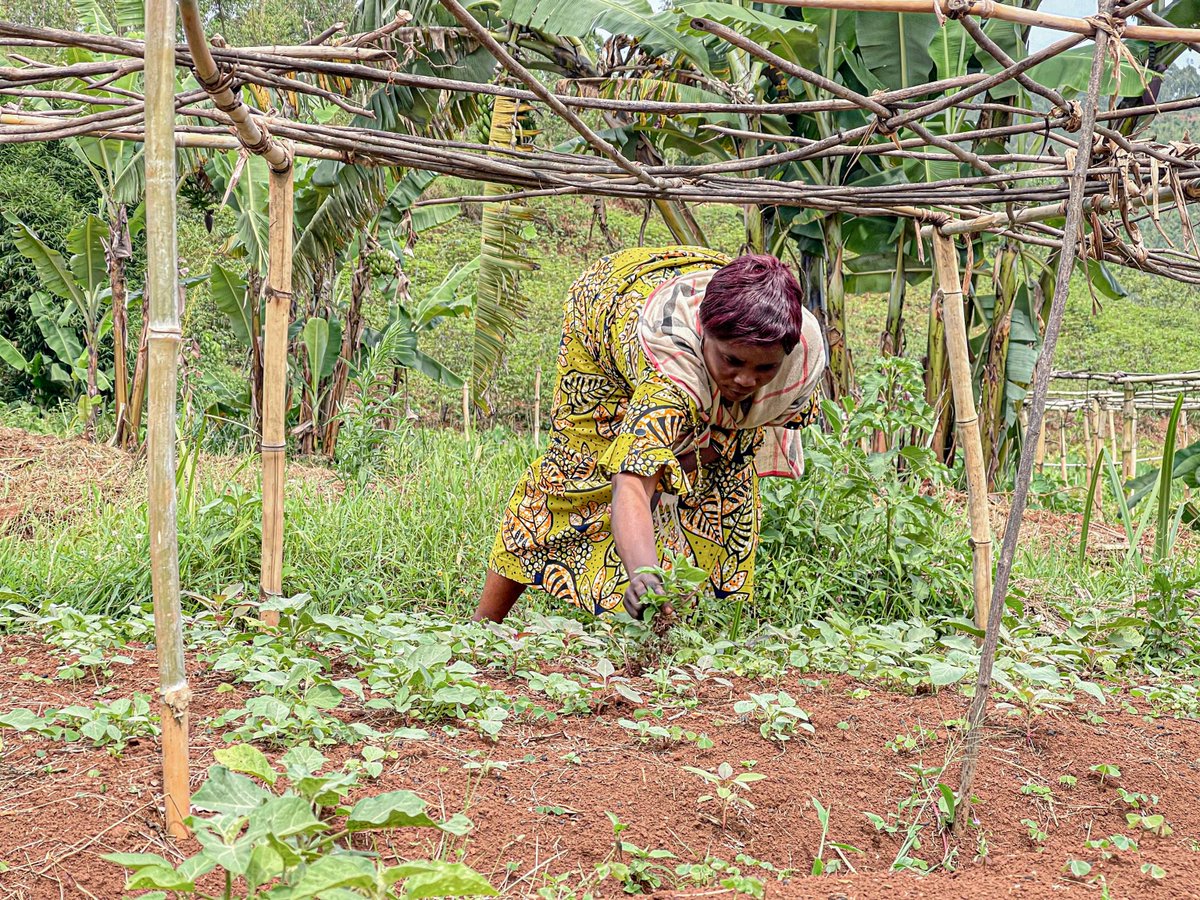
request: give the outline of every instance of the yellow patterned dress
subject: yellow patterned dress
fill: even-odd
[[[659,285],[682,274],[723,266],[730,258],[700,247],[634,248],[605,257],[585,272],[569,291],[558,358],[550,442],[546,453],[534,461],[517,485],[506,507],[488,565],[499,574],[599,614],[618,607],[629,580],[610,532],[611,476],[621,471],[650,477],[663,468],[660,490],[654,501],[658,555],[682,554],[709,573],[715,597],[732,601],[751,598],[760,513],[754,458],[763,430],[711,430],[711,449],[703,455],[680,452],[703,427],[699,411],[688,395],[648,363],[638,337],[639,314],[646,298]]]

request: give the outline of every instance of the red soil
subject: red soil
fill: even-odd
[[[936,767],[961,738],[942,723],[965,715],[966,701],[954,691],[910,698],[839,677],[803,683],[798,672],[780,682],[811,715],[817,734],[781,747],[764,739],[732,712],[732,700],[768,686],[737,682],[732,691],[709,680],[698,689],[699,706],[675,721],[712,737],[716,746],[703,752],[688,744],[664,750],[642,747],[616,721],[631,709],[617,708],[534,726],[509,724],[496,745],[465,731],[452,738],[436,728],[426,742],[409,742],[362,793],[411,788],[448,816],[461,810],[474,821],[465,858],[508,896],[530,895],[545,873],[591,872],[613,849],[609,810],[630,826],[622,837],[641,847],[668,849],[683,861],[697,862],[708,853],[730,861],[739,853],[808,872],[821,836],[811,797],[832,809],[828,841],[851,844],[864,852],[845,854],[858,873],[792,877],[781,885],[762,872],[769,896],[806,899],[1100,895],[1098,884],[1074,881],[1062,871],[1069,858],[1089,860],[1115,897],[1200,897],[1200,774],[1200,724],[1191,720],[1148,719],[1106,706],[1098,709],[1107,724],[1087,725],[1075,712],[1041,720],[1033,739],[993,719],[975,792],[978,824],[959,843],[926,824],[917,855],[932,863],[957,848],[956,870],[922,877],[889,871],[901,838],[876,832],[862,812],[885,815],[911,794],[902,772],[915,762]],[[0,875],[4,898],[120,897],[124,873],[99,858],[116,850],[157,852],[178,859],[197,849],[189,840],[177,848],[163,835],[157,740],[135,741],[117,758],[104,751],[2,732],[0,750],[0,859],[10,867]],[[35,710],[96,701],[96,684],[50,681],[58,663],[38,641],[10,636],[0,641],[0,712],[24,706]],[[1124,808],[1111,781],[1102,786],[1088,768],[1097,763],[1116,764],[1125,789],[1154,795],[1174,834],[1165,838],[1136,835],[1142,849],[1104,861],[1084,841],[1127,831]],[[685,764],[713,770],[724,760],[738,767],[746,759],[768,778],[751,785],[752,813],[732,814],[724,831],[696,798],[706,790]],[[220,679],[193,662],[193,788],[222,742],[201,723],[238,699],[240,691],[217,693]],[[117,666],[106,699],[156,690],[152,653],[134,646],[135,666]],[[380,836],[376,849],[411,857],[432,852],[434,837],[406,832]],[[937,732],[921,754],[895,754],[884,744],[917,725]],[[462,768],[474,750],[508,768],[485,775]],[[1023,818],[1037,821],[1050,835],[1040,853],[1029,838]],[[1053,806],[1019,792],[1030,781],[1053,788]],[[1157,884],[1139,870],[1144,862],[1158,863],[1168,874]],[[511,694],[522,692],[523,683],[488,679]],[[560,806],[574,812],[563,815],[537,813],[538,806]],[[606,881],[597,895],[619,896],[617,882]],[[1079,780],[1072,790],[1057,783],[1068,773]],[[939,780],[956,785],[956,763]],[[350,751],[338,748],[325,754],[340,762]],[[864,700],[849,694],[859,686],[871,691]],[[579,755],[578,765],[561,760],[570,751]],[[349,715],[368,715],[347,701]],[[712,887],[693,890],[690,896],[710,895]]]

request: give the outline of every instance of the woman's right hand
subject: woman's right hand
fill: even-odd
[[[649,590],[660,594],[663,586],[661,581],[656,575],[649,573],[636,573],[632,577],[628,586],[623,595],[623,606],[625,610],[632,618],[642,620],[646,605],[643,601],[644,596]]]

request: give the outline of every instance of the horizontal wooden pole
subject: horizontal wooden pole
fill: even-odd
[[[966,12],[977,17],[998,19],[1028,26],[1037,26],[1091,37],[1096,33],[1096,27],[1086,19],[1052,14],[1036,10],[1028,10],[988,0],[974,0],[967,4]],[[943,14],[948,15],[951,8],[946,0],[849,0],[763,0],[769,4],[804,8],[851,10],[856,11],[933,14],[933,2],[939,3]],[[1159,42],[1192,42],[1200,40],[1200,29],[1171,27],[1152,25],[1126,25],[1123,32],[1125,38]]]
[[[1104,381],[1115,384],[1178,382],[1183,383],[1196,382],[1200,383],[1200,371],[1189,371],[1177,373],[1135,373],[1113,372],[1092,372],[1076,370],[1054,371],[1053,377],[1057,379],[1097,381]]]

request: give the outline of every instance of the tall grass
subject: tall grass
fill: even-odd
[[[319,605],[336,612],[375,602],[395,607],[434,608],[457,615],[471,611],[494,535],[499,512],[519,474],[534,452],[529,440],[499,430],[478,435],[468,446],[455,431],[406,430],[395,439],[389,477],[362,490],[351,485],[340,495],[312,487],[290,488],[285,507],[285,593],[309,593]],[[55,602],[92,612],[116,613],[151,597],[144,504],[108,506],[97,503],[82,510],[68,526],[34,523],[32,536],[0,538],[0,586],[32,602]],[[257,492],[232,484],[199,486],[195,502],[180,507],[180,577],[185,596],[196,602],[222,595],[239,582],[252,592],[258,581],[261,499]]]

